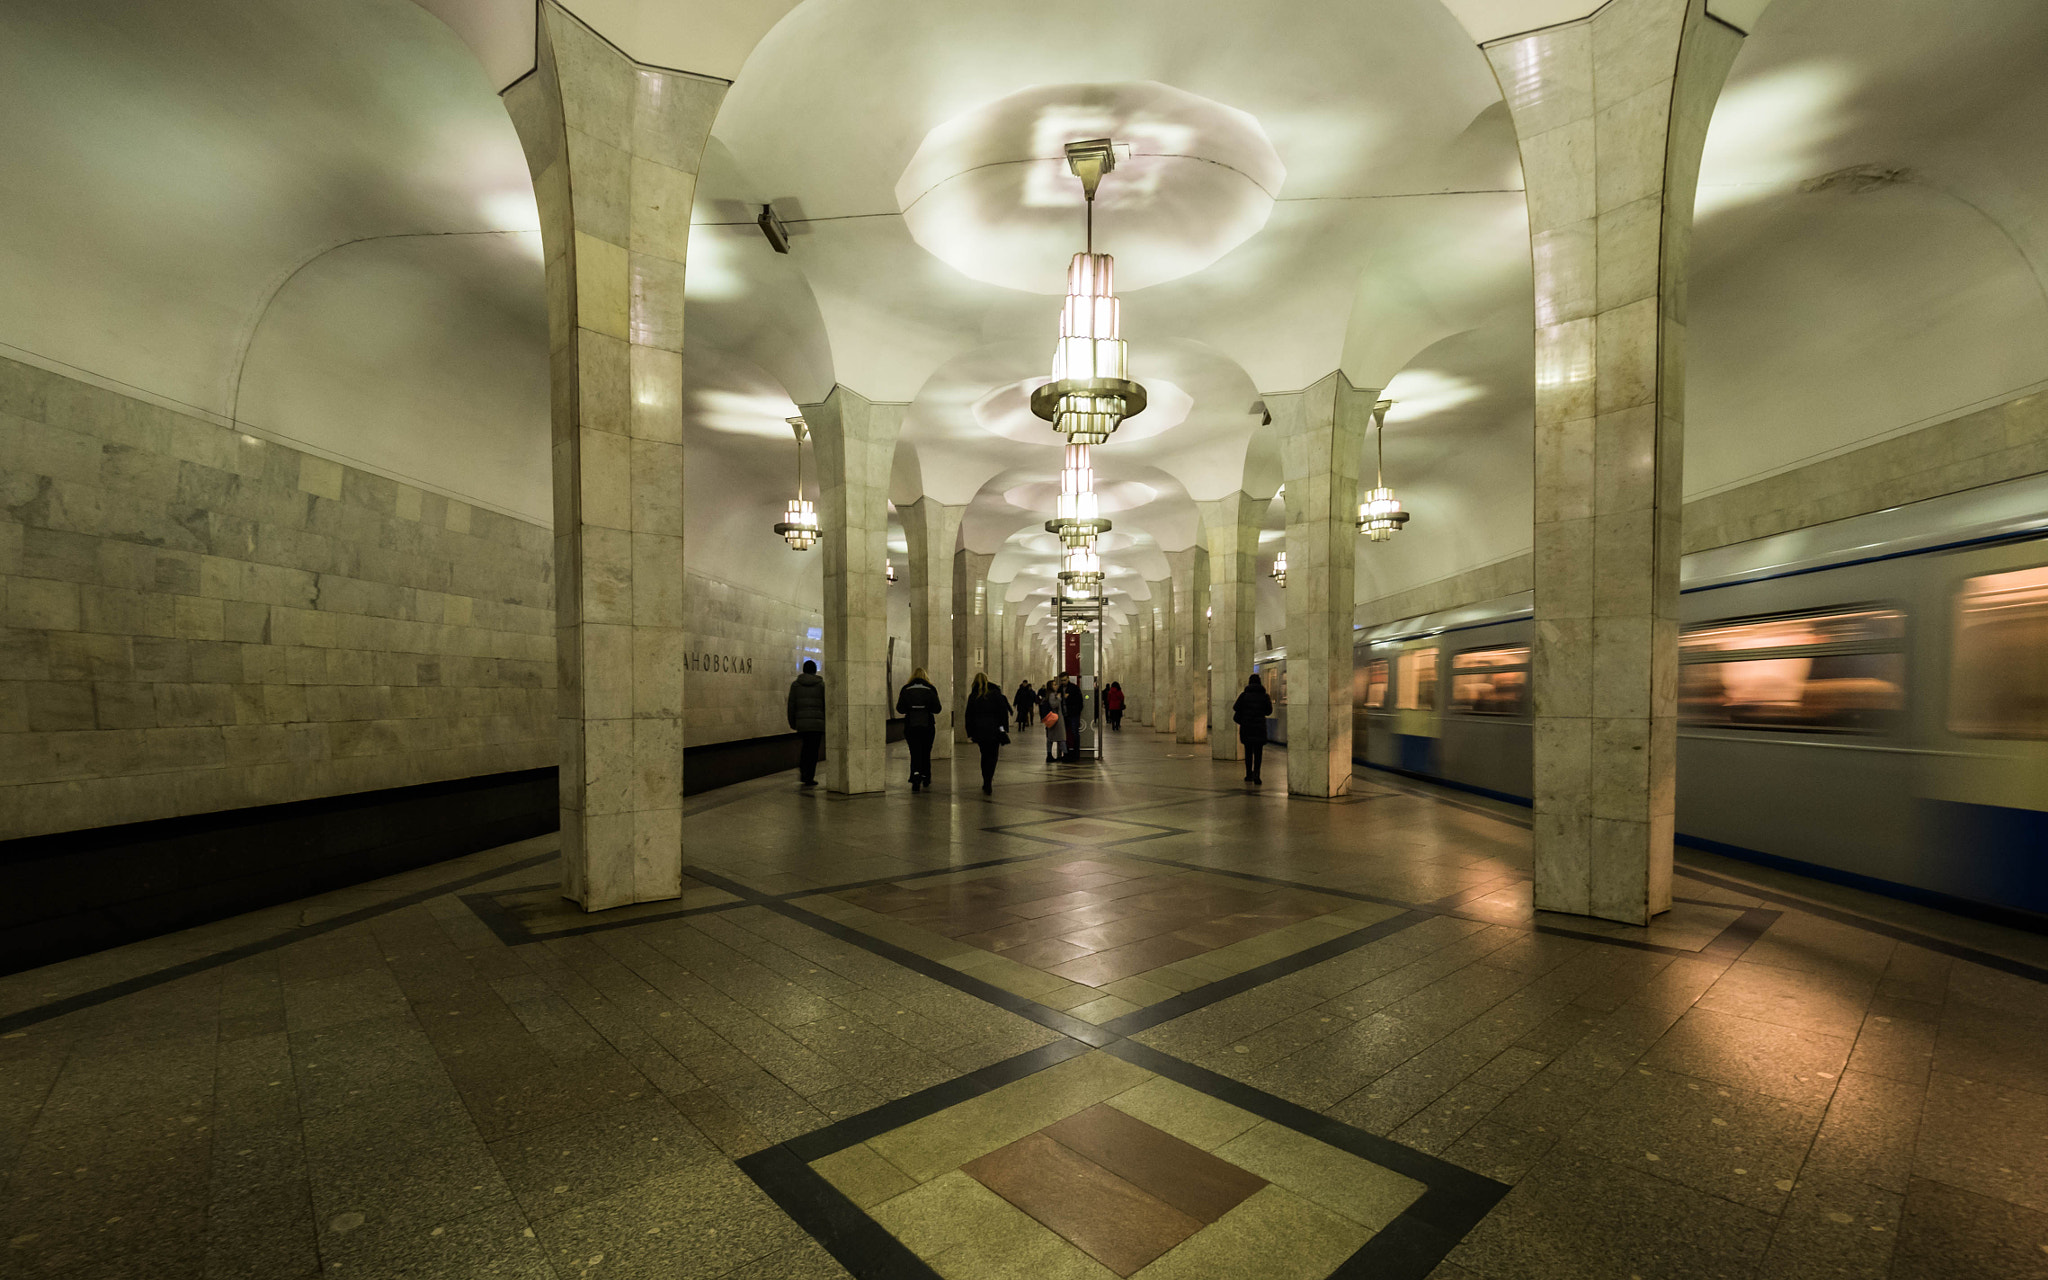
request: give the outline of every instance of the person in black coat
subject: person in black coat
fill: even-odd
[[[1250,675],[1246,686],[1233,705],[1233,720],[1239,727],[1239,738],[1245,749],[1246,781],[1255,785],[1262,785],[1261,770],[1263,749],[1267,741],[1267,719],[1273,711],[1273,704],[1258,674]]]
[[[791,729],[798,734],[800,742],[800,777],[802,787],[816,786],[815,773],[827,724],[825,683],[815,661],[805,660],[801,673],[793,682],[787,695],[787,720]]]
[[[897,713],[905,719],[905,741],[909,748],[911,760],[910,781],[913,792],[931,783],[930,760],[936,729],[936,718],[942,707],[936,690],[922,667],[915,669],[910,679],[901,689],[896,705]]]
[[[980,747],[982,786],[984,794],[992,794],[992,781],[997,766],[1000,749],[1008,740],[1007,728],[1011,713],[1010,704],[999,689],[989,682],[985,674],[977,673],[973,681],[971,694],[965,710],[964,725],[967,736]]]
[[[1021,680],[1014,698],[1014,711],[1019,729],[1028,728],[1036,718],[1037,695],[1029,679]]]

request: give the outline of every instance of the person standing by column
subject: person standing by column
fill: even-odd
[[[825,684],[815,661],[806,660],[798,677],[791,684],[787,698],[787,722],[800,738],[800,786],[808,788],[816,785],[815,773],[827,724]]]
[[[1062,717],[1065,722],[1067,755],[1071,757],[1078,753],[1080,725],[1085,706],[1084,695],[1078,680],[1062,677],[1060,692]]]
[[[897,713],[905,719],[905,738],[910,754],[910,784],[913,792],[931,784],[931,754],[936,732],[936,718],[942,707],[936,689],[929,680],[924,668],[918,667],[900,691],[896,706]]]
[[[1233,719],[1239,727],[1239,737],[1245,749],[1245,781],[1254,785],[1262,785],[1261,770],[1263,749],[1267,741],[1267,718],[1272,714],[1273,704],[1258,674],[1254,673],[1249,678],[1246,686],[1233,705]]]
[[[1125,704],[1125,698],[1119,682],[1112,681],[1102,695],[1102,704],[1111,730],[1120,732],[1120,723]]]
[[[970,739],[979,745],[983,794],[992,794],[992,782],[997,767],[1000,749],[1008,740],[1007,728],[1011,712],[1010,704],[998,688],[991,684],[984,673],[977,673],[974,678],[970,697],[965,710],[964,725]]]

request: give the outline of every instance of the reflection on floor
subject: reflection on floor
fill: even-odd
[[[1244,791],[1233,766],[1127,732],[1105,766],[1009,761],[986,799],[969,760],[928,794],[838,799],[775,777],[693,798],[685,824],[691,879],[683,899],[585,917],[553,894],[552,841],[535,841],[0,981],[0,1230],[7,1275],[71,1277],[1064,1277],[2048,1277],[2048,947],[2042,939],[1904,909],[1786,877],[1688,858],[1673,911],[1645,930],[1530,912],[1526,816],[1373,774],[1337,803]]]

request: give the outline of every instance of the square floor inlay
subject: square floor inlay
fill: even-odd
[[[850,890],[803,900],[805,905],[871,934],[1018,994],[1065,1008],[1098,1023],[1378,922],[1395,909],[1298,888],[1149,862],[1105,851],[1092,857],[1042,859]]]
[[[1153,1280],[1245,1274],[1280,1280],[1321,1280],[1423,1194],[1423,1184],[1106,1053],[1093,1051],[811,1162],[811,1167],[919,1257],[952,1280],[1021,1275],[1123,1277]]]

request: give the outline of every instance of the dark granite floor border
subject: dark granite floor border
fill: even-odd
[[[551,850],[324,920],[291,928],[265,938],[0,1017],[0,1036],[5,1034],[246,959],[434,899],[457,890],[538,866],[559,857],[558,850]]]
[[[1128,1039],[1117,1039],[1102,1049],[1136,1066],[1424,1184],[1424,1194],[1330,1273],[1353,1280],[1424,1280],[1510,1189],[1507,1185],[1388,1139],[1366,1132]],[[939,1274],[810,1167],[811,1163],[1081,1055],[1089,1046],[1065,1038],[1022,1055],[929,1088],[741,1158],[737,1164],[759,1187],[859,1280],[921,1280]]]

